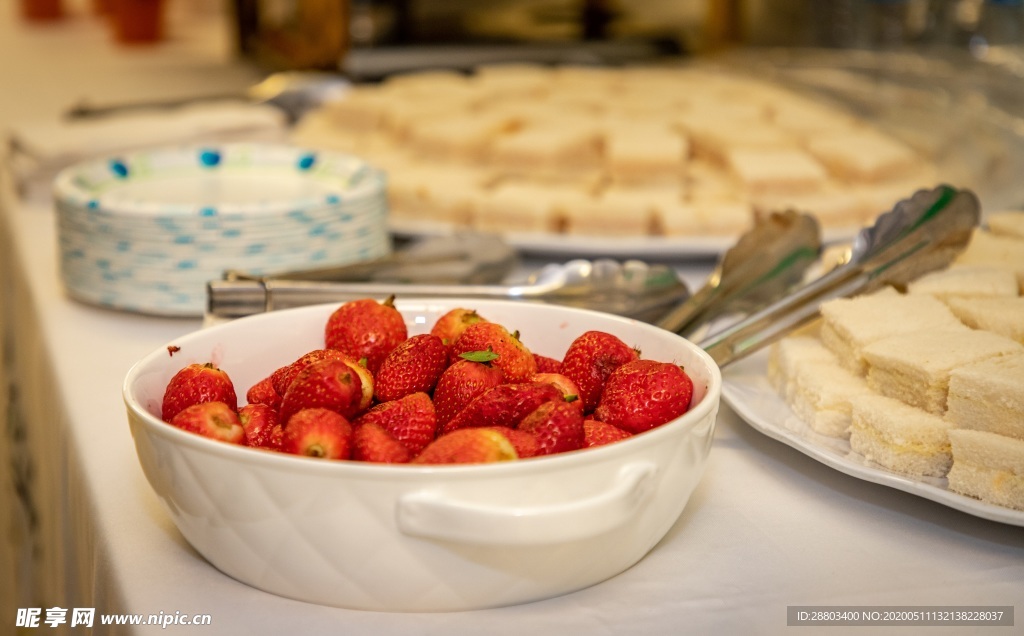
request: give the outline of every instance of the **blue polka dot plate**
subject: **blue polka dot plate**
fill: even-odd
[[[385,256],[391,251],[384,175],[356,156],[279,144],[234,143],[230,144],[165,147],[93,159],[63,170],[54,181],[62,279],[70,296],[89,303],[155,315],[198,316],[204,313],[207,281],[219,279],[227,268],[259,273],[332,266]]]

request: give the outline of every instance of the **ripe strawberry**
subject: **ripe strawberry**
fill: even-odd
[[[443,372],[437,383],[433,393],[433,399],[439,427],[443,426],[476,397],[485,391],[503,383],[503,372],[489,363],[476,362],[461,358]]]
[[[356,413],[361,412],[367,409],[373,404],[375,391],[375,380],[373,375],[365,365],[363,360],[357,360],[346,356],[341,359],[359,377],[360,383],[361,393]]]
[[[383,428],[372,422],[360,423],[356,422],[354,426],[352,441],[353,442],[352,459],[363,461],[379,463],[407,463],[411,460],[413,455],[407,447],[396,439]]]
[[[372,373],[376,374],[382,362],[391,351],[408,337],[407,328],[401,313],[394,307],[392,295],[382,303],[370,298],[347,302],[342,305],[328,318],[325,328],[325,344],[327,348],[339,350],[358,360],[366,358],[366,366]]]
[[[322,407],[335,411],[347,418],[352,417],[357,413],[363,396],[360,377],[345,360],[325,359],[310,364],[297,375],[282,398],[280,417],[285,429],[294,414],[303,409]]]
[[[448,365],[448,348],[439,337],[429,334],[421,334],[412,336],[397,346],[384,360],[375,378],[375,388],[376,398],[382,402],[394,400],[413,393],[433,391],[438,379]]]
[[[186,366],[180,370],[171,378],[166,387],[162,402],[162,419],[169,421],[178,413],[190,406],[201,403],[219,401],[225,403],[233,410],[237,410],[237,398],[232,382],[227,373],[220,369],[212,363],[202,364],[194,363]]]
[[[265,404],[259,403],[251,403],[240,407],[238,413],[245,435],[245,441],[248,446],[279,450],[283,431],[280,425],[277,411]]]
[[[517,429],[530,433],[537,439],[539,456],[580,449],[584,442],[583,416],[579,408],[568,402],[560,401],[551,401],[543,404],[522,419]]]
[[[437,420],[434,406],[427,393],[417,392],[392,401],[379,403],[356,419],[355,425],[376,424],[409,449],[414,456],[435,439],[437,428]]]
[[[515,429],[524,417],[546,402],[553,401],[564,402],[561,391],[550,383],[528,383],[502,384],[487,390],[475,398],[464,408],[460,411],[440,430],[444,433],[467,427],[481,427],[502,426]]]
[[[518,332],[512,334],[502,325],[492,322],[478,322],[468,326],[453,344],[451,354],[453,359],[463,353],[479,351],[493,351],[498,357],[493,360],[492,365],[501,369],[506,382],[513,383],[525,381],[537,371],[536,361],[532,353],[519,339]]]
[[[477,429],[473,428],[455,431],[442,436],[434,441],[411,461],[415,464],[443,464],[484,463],[517,459],[515,448],[506,436],[499,432],[491,429]]]
[[[451,345],[469,325],[479,322],[488,322],[485,318],[479,315],[475,310],[463,308],[455,308],[440,316],[432,327],[430,333],[438,337],[447,345]]]
[[[676,364],[647,360],[638,360],[622,365],[611,374],[602,393],[599,405],[593,414],[597,420],[616,426],[632,433],[639,433],[661,425],[685,413],[689,408],[693,392],[692,381],[682,368]]]
[[[630,437],[630,433],[615,426],[592,419],[588,419],[584,421],[584,447],[587,448],[608,444]]]
[[[334,411],[323,408],[308,408],[296,412],[285,424],[280,450],[287,453],[327,459],[350,459],[352,450],[352,426],[346,418]]]
[[[251,386],[246,393],[246,401],[250,404],[264,404],[270,407],[276,411],[280,408],[281,396],[274,388],[272,378],[273,377],[269,376]]]
[[[517,429],[512,429],[501,426],[494,427],[480,427],[486,430],[493,430],[499,432],[507,438],[515,449],[518,459],[527,458],[539,455],[539,444],[537,439],[533,434]]]
[[[189,406],[180,411],[170,420],[171,424],[185,430],[218,440],[238,444],[245,444],[245,435],[242,424],[236,411],[226,403],[219,401],[197,403]]]
[[[314,362],[326,359],[345,359],[349,357],[339,351],[328,349],[316,349],[306,353],[290,364],[275,370],[271,375],[271,382],[275,391],[283,397],[293,380],[301,371]]]
[[[576,338],[570,345],[563,359],[561,373],[574,382],[580,390],[579,394],[585,413],[590,413],[597,407],[605,382],[614,370],[623,364],[639,359],[639,353],[614,335],[600,331],[588,331]]]
[[[579,397],[580,389],[572,380],[560,373],[537,373],[530,377],[530,381],[535,382],[544,382],[552,384],[561,390],[563,396],[566,401],[572,403],[582,414],[583,408],[583,404]]]
[[[561,370],[562,362],[554,358],[534,353],[534,356],[537,366],[538,373],[555,373],[560,374]]]

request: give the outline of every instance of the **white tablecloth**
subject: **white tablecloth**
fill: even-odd
[[[839,605],[1024,606],[1024,529],[975,518],[914,496],[842,475],[752,430],[724,406],[706,474],[680,519],[660,544],[636,566],[606,582],[563,597],[515,607],[464,613],[413,615],[361,612],[310,605],[263,593],[221,574],[188,546],[150,489],[136,459],[119,392],[125,372],[141,356],[200,325],[200,321],[161,319],[99,309],[71,301],[63,294],[58,275],[53,211],[47,198],[19,199],[5,175],[0,221],[0,290],[4,386],[0,406],[13,396],[0,443],[0,632],[9,633],[19,608],[95,608],[97,613],[210,614],[215,634],[576,634],[785,633],[788,605]],[[58,26],[29,28],[17,19],[11,2],[0,19],[0,125],[29,116],[52,117],[90,87],[102,87],[113,100],[245,86],[253,71],[230,61],[223,46],[207,46],[211,32],[197,28],[152,49],[116,49],[95,19],[80,14]],[[951,628],[937,633],[1020,633],[1024,617],[1016,616],[1016,628]],[[864,629],[869,632],[912,633],[913,628]],[[163,632],[158,626],[138,629],[138,633]]]

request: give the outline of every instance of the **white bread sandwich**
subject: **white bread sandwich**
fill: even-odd
[[[957,427],[986,431],[1024,440],[1024,353],[1015,355],[1001,356],[954,369],[950,375],[946,419]]]
[[[794,389],[796,373],[798,369],[809,364],[820,362],[838,364],[838,360],[832,352],[823,345],[817,335],[809,333],[807,334],[793,334],[775,342],[770,346],[767,364],[767,378],[775,390],[783,397],[788,400]]]
[[[484,171],[469,170],[453,171],[439,167],[408,166],[403,169],[389,173],[388,193],[389,201],[389,214],[396,219],[406,221],[437,221],[462,224],[470,224],[492,176]]]
[[[942,418],[894,399],[878,395],[865,395],[857,398],[852,404],[850,435],[850,448],[868,459],[894,472],[907,475],[940,477],[946,474],[952,462],[952,457],[948,435],[952,425]]]
[[[478,231],[489,232],[558,232],[570,212],[588,204],[591,196],[582,188],[559,184],[548,184],[536,182],[509,180],[498,185],[481,197],[477,214],[474,220],[474,226]]]
[[[990,232],[995,235],[1013,237],[1024,240],[1024,211],[1001,211],[988,214],[985,222]]]
[[[751,227],[754,223],[755,215],[749,202],[740,198],[727,196],[723,197],[704,196],[700,195],[696,196],[690,195],[689,202],[684,205],[690,209],[695,216],[695,223],[705,235],[716,236],[735,236]],[[663,220],[666,234],[679,234],[680,224],[678,220]]]
[[[880,181],[911,172],[918,162],[917,154],[906,145],[894,138],[863,129],[849,129],[814,135],[807,140],[807,148],[812,155],[829,169],[830,173],[848,181]]]
[[[791,384],[789,403],[795,414],[813,430],[822,435],[840,438],[848,438],[851,424],[853,404],[872,393],[865,380],[840,366],[836,360],[810,362],[798,366]]]
[[[732,173],[751,193],[790,193],[805,192],[820,189],[828,180],[828,171],[806,152],[798,148],[741,148],[730,149],[727,153],[727,164]]]
[[[542,179],[564,178],[568,175],[586,174],[598,170],[603,160],[601,152],[601,139],[597,125],[584,121],[562,120],[557,118],[549,121],[537,122],[521,129],[491,139],[488,150],[489,161],[493,167],[508,174],[520,177],[534,177]]]
[[[953,458],[953,464],[948,475],[949,490],[993,504],[1024,511],[1024,440],[1006,437],[985,431],[954,429],[949,432]]]
[[[617,120],[605,124],[602,135],[605,166],[612,181],[627,184],[672,183],[681,181],[685,174],[685,167],[689,154],[689,140],[668,125],[654,125],[630,122],[626,123]]]
[[[959,265],[983,265],[1007,268],[1014,272],[1017,276],[1019,288],[1024,290],[1024,238],[1008,235],[1001,235],[993,233],[981,228],[976,228],[968,245],[954,262]]]
[[[947,304],[955,315],[966,325],[970,327],[999,334],[1024,344],[1024,297],[1003,297],[981,298],[951,297],[946,299]]]
[[[929,294],[943,300],[953,297],[968,297],[972,298],[991,297],[1018,297],[1018,281],[1013,271],[1007,268],[977,265],[961,265],[929,273],[907,284],[907,294]]]
[[[822,319],[821,335],[823,343],[836,354],[842,365],[856,374],[864,375],[868,369],[862,353],[865,347],[876,341],[903,334],[962,328],[962,324],[941,301],[926,295],[903,295],[891,293],[880,293],[871,295],[836,299],[823,303],[820,308]]]
[[[621,187],[609,187],[575,208],[567,210],[565,229],[570,234],[604,236],[646,236],[654,234],[659,225],[660,211],[681,207],[681,195],[678,190],[668,187],[633,188]]]
[[[941,416],[945,413],[950,374],[954,369],[975,362],[1004,355],[1024,352],[1024,346],[1003,336],[984,331],[974,330],[960,324],[955,328],[917,331],[884,338],[871,343],[863,349],[862,354],[868,365],[867,377],[868,385],[877,392]]]

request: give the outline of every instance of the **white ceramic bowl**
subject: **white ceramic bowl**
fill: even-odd
[[[411,334],[426,332],[438,317],[453,307],[473,307],[487,318],[520,331],[523,340],[534,352],[561,358],[573,339],[590,329],[609,331],[642,351],[643,357],[682,364],[695,382],[694,405],[688,413],[670,423],[618,443],[552,456],[492,464],[449,466],[378,465],[351,461],[327,461],[257,450],[214,441],[172,427],[158,418],[164,388],[172,375],[187,363],[213,361],[229,373],[241,397],[249,386],[309,350],[323,347],[323,325],[337,304],[312,306],[252,316],[204,329],[167,343],[179,348],[172,356],[165,345],[137,363],[125,377],[124,398],[139,460],[150,483],[186,539],[214,566],[244,583],[278,595],[326,605],[379,611],[448,611],[477,609],[539,600],[587,587],[620,573],[644,557],[674,525],[701,476],[712,441],[721,390],[720,370],[705,352],[679,336],[644,323],[590,311],[512,301],[398,299]]]

